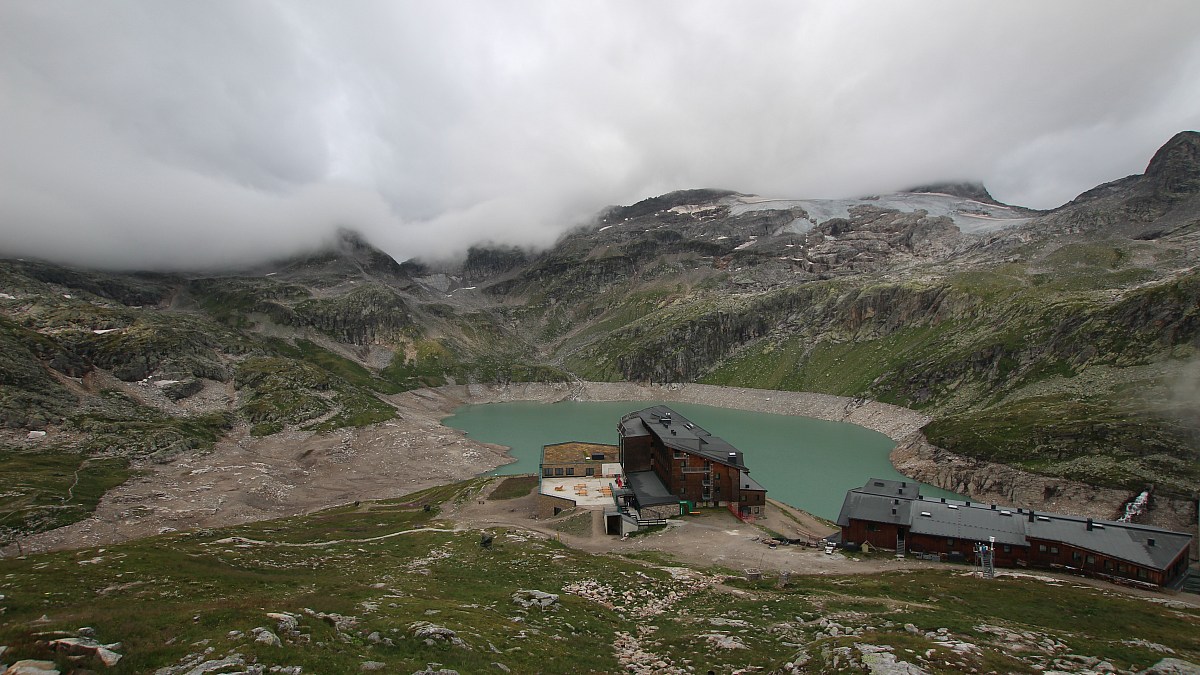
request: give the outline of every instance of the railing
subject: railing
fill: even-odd
[[[682,467],[683,474],[709,473],[712,469],[705,467],[691,467],[686,466]]]
[[[754,523],[757,518],[753,515],[748,513],[744,514],[740,512],[740,502],[729,502],[727,507],[734,516],[743,522],[750,523]]]

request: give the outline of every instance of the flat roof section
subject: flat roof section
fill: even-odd
[[[559,464],[583,462],[594,462],[598,465],[606,462],[614,463],[619,461],[619,445],[584,442],[567,442],[543,446],[542,464]],[[594,454],[603,454],[606,459],[596,460],[591,459]]]
[[[611,478],[589,477],[556,477],[552,478],[542,478],[540,493],[548,495],[573,500],[578,506],[585,507],[614,505],[614,499],[607,489],[615,489],[615,481]]]

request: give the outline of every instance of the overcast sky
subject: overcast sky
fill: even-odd
[[[1177,131],[1200,128],[1200,2],[1064,2],[619,2],[364,2],[8,0],[0,4],[0,251],[103,266],[177,268],[243,263],[315,245],[339,227],[354,228],[397,258],[448,256],[476,241],[542,246],[603,208],[686,187],[720,187],[779,197],[845,197],[888,191],[934,180],[979,179],[1003,202],[1051,208],[1102,182],[1142,171],[1153,152]]]

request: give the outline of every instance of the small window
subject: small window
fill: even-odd
[[[952,538],[947,538],[946,541],[946,545],[949,547],[953,547],[956,541]]]
[[[1086,558],[1086,564],[1090,565],[1094,565],[1096,561],[1094,555],[1087,555]]]
[[[1139,568],[1137,571],[1137,577],[1140,579],[1148,579],[1148,574],[1146,570]]]
[[[587,467],[586,470],[586,476],[593,476],[595,475],[595,471],[594,467]]]
[[[674,450],[674,458],[677,459],[685,459],[686,457],[685,453],[681,451],[676,450],[675,452]]]
[[[543,470],[543,476],[547,477],[551,477],[553,474],[553,470],[548,468]]]
[[[556,476],[563,476],[564,472],[563,468],[555,468],[554,471]]]
[[[1118,564],[1118,572],[1123,573],[1127,572],[1126,571],[1126,566],[1123,564]]]
[[[569,466],[566,470],[566,475],[569,476],[574,476],[574,468]]]
[[[875,523],[868,523],[867,526],[867,531],[870,532],[877,532],[879,528],[877,524]]]
[[[1047,546],[1044,544],[1039,544],[1038,548],[1039,552],[1045,553],[1047,550]]]
[[[1073,551],[1072,554],[1072,560],[1075,561],[1079,561],[1083,558],[1081,553],[1077,551]]]
[[[1053,554],[1058,554],[1059,552],[1059,548],[1055,546],[1051,546],[1053,547],[1050,547],[1050,553]]]
[[[1011,545],[1003,545],[1002,548],[1003,552],[1007,553],[1011,553],[1012,549]]]

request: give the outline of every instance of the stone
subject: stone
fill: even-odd
[[[365,661],[360,664],[360,671],[368,672],[379,671],[386,668],[388,664],[377,661]]]
[[[91,656],[97,657],[108,667],[113,667],[121,660],[122,655],[115,652],[114,649],[120,647],[120,643],[114,643],[110,645],[104,645],[88,637],[67,637],[54,640],[49,643],[51,649],[68,655]]]
[[[60,675],[60,672],[52,661],[36,660],[27,659],[16,662],[3,671],[3,675]]]
[[[521,589],[512,594],[513,602],[524,608],[530,608],[537,607],[544,610],[557,604],[559,600],[558,594],[549,593],[538,590],[525,589]]]
[[[370,633],[366,638],[368,642],[375,644],[381,643],[382,638],[379,632],[375,631]]]
[[[721,634],[707,634],[699,636],[706,639],[712,646],[723,649],[749,649],[738,637]]]
[[[219,660],[209,660],[198,663],[194,660],[186,662],[182,665],[171,667],[160,668],[155,671],[155,675],[207,675],[211,673],[226,672],[232,667],[239,667],[243,668],[247,665],[241,654],[236,653]]]
[[[264,628],[256,628],[253,632],[256,634],[255,643],[276,647],[282,647],[282,640],[273,632]]]
[[[289,613],[279,613],[274,612],[265,614],[267,617],[276,621],[278,632],[282,634],[289,634],[298,628],[298,621],[296,616]]]
[[[424,641],[428,645],[434,645],[441,642],[464,648],[469,648],[464,641],[459,638],[453,630],[427,621],[418,621],[409,625],[408,630],[413,637]]]
[[[1164,658],[1146,670],[1140,671],[1138,675],[1200,675],[1200,665],[1180,659],[1174,658]]]

